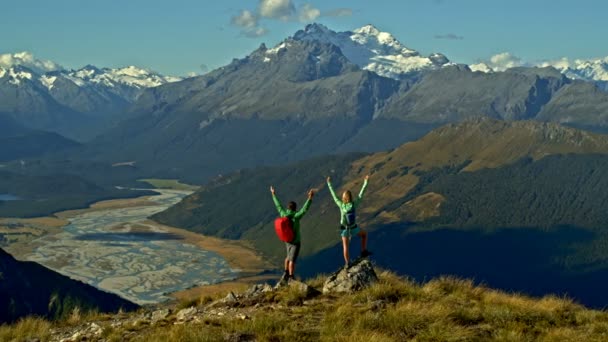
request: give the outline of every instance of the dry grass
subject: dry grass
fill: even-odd
[[[160,325],[143,324],[115,329],[104,330],[104,337],[109,341],[131,340],[138,341],[213,341],[251,339],[262,341],[402,341],[406,340],[421,341],[608,341],[608,312],[587,309],[566,298],[549,296],[537,299],[518,294],[510,294],[475,285],[472,281],[449,277],[441,277],[424,284],[419,284],[386,271],[379,271],[379,283],[354,294],[338,296],[322,295],[313,299],[305,299],[302,294],[292,288],[269,293],[255,303],[241,304],[231,309],[233,313],[246,313],[249,319],[240,319],[233,315],[205,317],[197,322],[175,325],[170,322]],[[46,340],[50,323],[39,320],[31,319],[0,329],[0,340],[11,340],[17,337],[34,336]],[[318,289],[326,277],[320,276],[307,282]],[[184,302],[179,306],[204,305],[212,297],[194,302]]]
[[[0,326],[0,341],[23,341],[32,339],[38,339],[41,341],[48,341],[50,338],[51,323],[43,319],[34,317],[28,317],[17,322],[17,323],[10,325],[4,325]]]

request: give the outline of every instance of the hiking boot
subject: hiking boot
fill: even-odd
[[[352,265],[352,264],[350,261],[346,263],[345,264],[343,268],[344,270],[348,270]]]
[[[366,249],[367,250],[363,250],[360,255],[361,258],[364,258],[372,255],[373,253],[369,251]]]
[[[287,277],[287,282],[288,284],[295,281],[295,277],[292,275]]]

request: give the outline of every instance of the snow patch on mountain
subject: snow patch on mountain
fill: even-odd
[[[344,55],[351,61],[363,69],[372,71],[380,75],[397,79],[408,73],[439,68],[450,62],[444,55],[436,53],[427,57],[423,56],[418,52],[405,46],[389,33],[381,31],[372,25],[367,25],[353,31],[339,32],[333,31],[321,24],[310,24],[295,34],[293,38],[297,40],[314,40],[333,44],[339,47]],[[279,45],[271,50],[278,49]]]
[[[54,84],[54,83],[57,79],[57,77],[55,76],[50,76],[44,75],[40,77],[41,84],[42,83],[49,91],[53,88]]]
[[[33,74],[20,68],[10,68],[8,69],[9,79],[10,77],[9,83],[16,85],[20,84],[22,80],[26,80],[24,79],[30,80],[33,78]]]
[[[283,42],[271,49],[268,49],[266,52],[267,55],[276,55],[282,50],[287,48],[288,46],[289,45],[285,42]]]
[[[155,87],[167,83],[180,81],[183,78],[168,76],[164,76],[153,72],[149,70],[131,66],[115,69],[106,68],[100,69],[93,66],[85,66],[84,68],[66,73],[66,76],[75,83],[80,86],[90,84],[101,85],[109,87],[114,87],[118,85],[124,85],[137,88],[146,88]]]

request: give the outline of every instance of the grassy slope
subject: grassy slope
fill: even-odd
[[[445,277],[435,279],[423,284],[418,284],[388,272],[379,272],[380,282],[357,293],[345,295],[323,295],[306,301],[300,293],[290,289],[271,293],[256,302],[242,303],[226,311],[222,316],[214,315],[207,305],[209,298],[197,302],[203,313],[200,320],[177,325],[173,315],[154,325],[135,320],[115,326],[116,318],[128,319],[127,315],[117,316],[99,315],[95,317],[68,320],[52,324],[39,319],[27,319],[11,326],[0,327],[0,340],[36,338],[46,341],[52,338],[48,330],[65,331],[69,336],[76,326],[85,327],[93,321],[103,327],[102,337],[109,341],[223,341],[229,338],[268,341],[402,341],[407,340],[428,341],[605,341],[608,337],[608,312],[587,309],[567,299],[550,296],[538,298],[506,293],[481,286],[475,286],[471,281]],[[320,287],[324,280],[323,276],[307,281],[311,286]],[[248,319],[238,318],[244,313]],[[183,307],[192,303],[184,303]]]
[[[187,184],[182,184],[179,180],[173,179],[141,179],[140,182],[144,182],[149,184],[156,188],[161,189],[185,190],[190,191],[196,191],[200,187]]]

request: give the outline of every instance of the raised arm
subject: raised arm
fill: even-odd
[[[312,199],[314,195],[314,192],[311,188],[308,193],[308,197],[305,203],[301,209],[295,214],[295,218],[299,218],[303,216],[308,210],[312,202]]]
[[[330,177],[327,177],[327,184],[331,194],[337,206],[341,208],[342,202],[336,195],[330,181],[331,180]]]
[[[354,201],[354,206],[358,206],[363,197],[364,194],[368,184],[369,175],[366,175],[364,182],[360,191],[357,197]]]
[[[271,186],[270,189],[272,196],[273,201],[278,212],[281,217],[286,216],[287,214],[285,210],[280,203],[276,195],[274,187]]]

